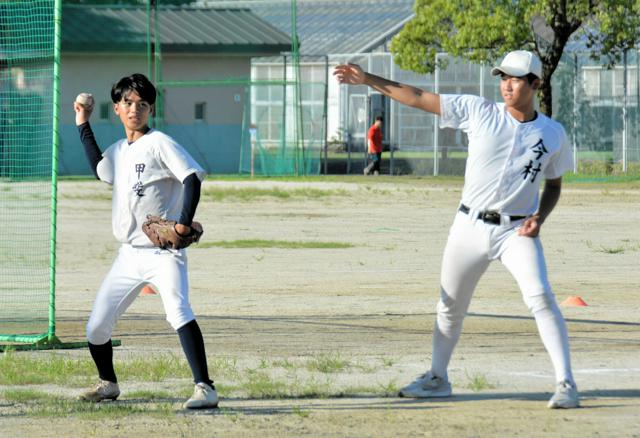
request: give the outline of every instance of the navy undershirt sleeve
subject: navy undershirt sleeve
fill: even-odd
[[[102,159],[102,154],[99,148],[89,122],[85,122],[77,127],[79,132],[81,141],[84,147],[86,156],[89,162],[92,171],[95,177],[99,179],[97,171],[97,165]]]
[[[191,226],[200,197],[201,189],[201,182],[196,173],[191,173],[183,182],[184,191],[183,208],[178,223],[187,226]]]

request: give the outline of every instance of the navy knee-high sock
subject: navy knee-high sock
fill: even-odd
[[[196,319],[179,328],[177,332],[191,370],[196,384],[202,382],[213,386],[213,381],[209,379],[205,350],[202,334]]]
[[[99,373],[99,377],[103,380],[106,380],[117,384],[117,377],[116,377],[113,365],[113,349],[111,339],[107,343],[100,345],[95,345],[89,342],[88,344],[91,355],[95,363]]]

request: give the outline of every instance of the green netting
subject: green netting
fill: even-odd
[[[159,90],[154,121],[155,126],[171,135],[203,164],[209,173],[239,173],[274,176],[319,174],[321,167],[321,154],[326,143],[326,88],[328,67],[326,57],[301,59],[296,31],[291,33],[291,50],[280,56],[256,56],[249,60],[251,67],[251,76],[246,76],[246,66],[212,54],[198,56],[198,66],[186,74],[174,64],[169,46],[166,53],[162,41],[171,41],[172,34],[169,26],[164,26],[176,12],[176,8],[158,1],[147,8],[148,26],[148,59],[151,64],[148,70]],[[296,0],[291,0],[289,11],[281,11],[280,20],[296,30]],[[194,101],[195,118],[184,112],[186,101]],[[258,17],[241,14],[234,19],[258,20]],[[248,52],[263,53],[259,43]],[[179,61],[188,62],[190,55],[183,54]],[[226,69],[218,68],[218,59],[226,64]],[[229,5],[218,5],[218,13]],[[267,41],[272,37],[266,34],[263,41]],[[269,32],[276,32],[275,26]]]
[[[588,53],[565,53],[559,66],[554,74],[553,87],[554,117],[561,121],[576,148],[576,169],[580,174],[595,175],[638,174],[640,170],[640,113],[638,109],[640,102],[640,58],[637,50],[628,50],[617,65],[606,69],[604,61],[591,59]]]
[[[286,58],[265,60],[257,59],[253,61],[253,80],[247,90],[249,95],[245,102],[245,108],[242,127],[242,141],[239,173],[274,176],[281,175],[311,175],[320,173],[325,143],[326,119],[326,82],[312,82],[321,78],[314,78],[310,75],[311,67],[300,67],[300,79],[296,81],[291,76],[295,76],[295,66],[287,67]]]
[[[49,0],[0,1],[0,208],[2,216],[3,230],[0,236],[0,341],[33,342],[52,336],[55,328],[53,320],[54,251],[52,225],[55,215],[55,180],[54,149],[57,83],[53,78],[57,76],[56,55],[59,49],[55,36],[59,17],[59,1]]]
[[[574,148],[575,170],[579,175],[598,176],[638,175],[640,171],[640,75],[640,51],[635,49],[628,51],[614,68],[607,68],[604,60],[594,61],[587,52],[566,52],[552,78],[553,96],[553,118],[562,123]],[[437,116],[383,98],[379,93],[365,86],[340,86],[338,99],[340,103],[338,124],[329,125],[328,135],[337,139],[329,153],[330,160],[347,160],[347,173],[360,173],[366,162],[365,135],[376,114],[386,116],[383,128],[384,144],[389,146],[383,153],[382,173],[405,174],[463,175],[467,154],[467,135],[458,130],[440,129]],[[441,53],[436,56],[439,61],[447,61],[432,74],[424,75],[402,70],[395,64],[389,52],[330,55],[331,64],[350,62],[359,64],[371,73],[443,94],[467,94],[481,95],[498,102],[502,101],[499,90],[499,81],[489,73],[494,63],[476,64]]]

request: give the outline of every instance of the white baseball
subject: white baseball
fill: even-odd
[[[89,93],[81,93],[76,97],[75,102],[76,102],[82,105],[88,111],[92,111],[95,103],[93,96]]]

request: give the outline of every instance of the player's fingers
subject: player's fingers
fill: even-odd
[[[344,65],[338,65],[340,66],[336,66],[334,69],[333,75],[338,76],[342,76],[346,74],[348,70],[348,66]]]
[[[335,68],[333,75],[334,74],[339,83],[346,84],[358,84],[362,83],[362,72],[359,70],[354,68],[353,65],[343,65]]]
[[[348,73],[355,74],[360,72],[361,68],[356,64],[349,63],[347,64],[343,64],[339,65],[334,68],[334,74],[343,74]]]
[[[522,236],[531,237],[536,237],[539,233],[539,226],[536,221],[531,219],[527,219],[518,230],[518,235]]]

